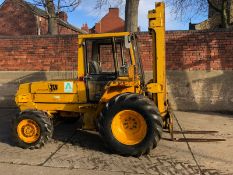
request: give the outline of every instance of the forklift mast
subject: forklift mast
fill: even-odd
[[[155,9],[148,12],[149,26],[149,32],[152,36],[152,41],[153,65],[152,63],[153,69],[153,83],[157,84],[158,87],[160,87],[158,93],[157,93],[153,95],[153,99],[158,108],[160,112],[162,117],[164,117],[167,113],[167,102],[166,81],[166,63],[165,59],[166,55],[165,50],[166,52],[165,43],[165,5],[163,2],[159,2],[155,4],[156,8]]]

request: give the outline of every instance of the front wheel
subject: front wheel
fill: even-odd
[[[156,147],[161,137],[162,131],[162,127],[163,123],[157,108],[152,101],[145,97],[141,95],[129,93],[125,93],[118,96],[108,102],[103,110],[100,115],[99,122],[99,131],[104,140],[108,146],[112,151],[122,155],[129,156],[138,156],[149,153],[152,148]]]
[[[33,149],[42,147],[49,139],[51,139],[53,132],[53,125],[51,120],[45,112],[41,111],[32,110],[28,110],[22,112],[12,120],[12,130],[13,138],[18,147]]]

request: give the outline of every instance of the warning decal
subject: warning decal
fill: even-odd
[[[64,92],[67,93],[73,93],[73,82],[64,82]]]

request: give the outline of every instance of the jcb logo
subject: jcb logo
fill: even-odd
[[[58,90],[58,85],[56,84],[49,84],[49,90],[50,92]]]

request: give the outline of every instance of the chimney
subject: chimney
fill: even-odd
[[[87,32],[88,34],[89,32],[89,28],[87,24],[88,23],[86,23],[82,25],[81,30],[83,30]]]
[[[63,11],[62,11],[58,13],[57,14],[58,18],[62,19],[63,21],[67,22],[68,18],[67,13]]]
[[[119,8],[109,8],[109,15],[116,17],[119,17]]]

